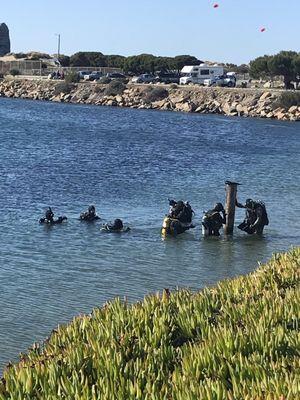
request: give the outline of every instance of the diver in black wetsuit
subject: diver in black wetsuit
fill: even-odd
[[[80,214],[80,220],[85,221],[90,221],[88,222],[94,221],[100,219],[100,218],[96,213],[95,207],[94,205],[90,205],[88,208],[88,211],[84,212]]]
[[[265,226],[269,224],[269,221],[265,205],[262,201],[255,201],[251,199],[247,199],[244,205],[240,203],[236,200],[236,205],[237,207],[246,209],[246,213],[244,221],[237,227],[249,234],[253,234],[255,233],[261,235],[263,232]]]
[[[223,227],[221,226],[226,223],[226,216],[224,208],[222,204],[221,203],[217,203],[213,209],[208,211],[204,213],[204,215],[202,219],[202,224],[205,230],[204,234],[207,236],[220,236],[219,230]]]
[[[39,223],[44,224],[54,225],[55,224],[59,224],[68,219],[64,216],[57,217],[59,218],[56,220],[54,220],[54,214],[50,206],[46,211],[45,213],[45,217],[40,219],[39,222]]]
[[[113,224],[105,224],[103,229],[109,232],[121,233],[122,232],[127,232],[131,229],[129,227],[125,228],[124,227],[123,223],[121,219],[117,218],[118,219],[115,219]]]

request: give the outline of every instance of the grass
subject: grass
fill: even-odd
[[[215,287],[196,293],[182,290],[170,293],[167,289],[161,294],[149,296],[136,305],[129,305],[117,299],[101,308],[94,309],[91,315],[77,317],[68,325],[58,327],[42,345],[35,344],[26,354],[22,354],[19,363],[7,366],[0,384],[0,399],[22,400],[31,399],[82,399],[205,400],[284,400],[300,398],[299,327],[299,308],[300,296],[299,285],[300,247],[287,253],[275,255],[268,263],[247,276],[221,282]]]

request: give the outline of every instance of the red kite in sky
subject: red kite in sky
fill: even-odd
[[[216,3],[212,6],[215,8],[218,8],[219,6],[220,5]]]
[[[266,30],[266,28],[262,27],[260,30],[260,32],[265,32]]]

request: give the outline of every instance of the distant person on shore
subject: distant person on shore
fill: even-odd
[[[249,234],[253,234],[255,233],[261,235],[263,232],[265,226],[269,224],[269,221],[265,205],[262,201],[255,201],[251,199],[247,199],[244,205],[240,203],[236,200],[236,205],[237,207],[246,209],[246,213],[244,221],[237,227]]]
[[[220,235],[219,231],[226,222],[226,216],[224,208],[222,204],[223,203],[216,203],[213,209],[208,211],[204,213],[202,220],[202,225],[203,227],[202,231],[204,236],[220,236]]]
[[[94,205],[90,205],[87,211],[80,214],[80,220],[87,221],[92,221],[100,219],[100,218],[96,213],[95,207]]]

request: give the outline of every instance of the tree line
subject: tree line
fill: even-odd
[[[71,56],[59,55],[59,61],[63,67],[111,67],[120,68],[126,73],[130,72],[135,74],[148,73],[154,73],[157,71],[161,71],[165,72],[170,71],[179,71],[186,65],[198,65],[204,62],[194,56],[188,55],[180,55],[172,57],[155,56],[151,54],[143,54],[127,57],[119,55],[105,55],[100,52],[77,52]],[[223,64],[226,69],[241,73],[248,73],[249,67],[245,64],[238,66],[235,64]]]
[[[277,76],[282,76],[286,89],[292,88],[291,82],[300,82],[300,53],[293,51],[282,51],[277,54],[273,55],[266,55],[259,57],[254,60],[250,62],[250,76],[254,78],[261,79],[259,78],[267,79],[265,78],[271,79]]]

